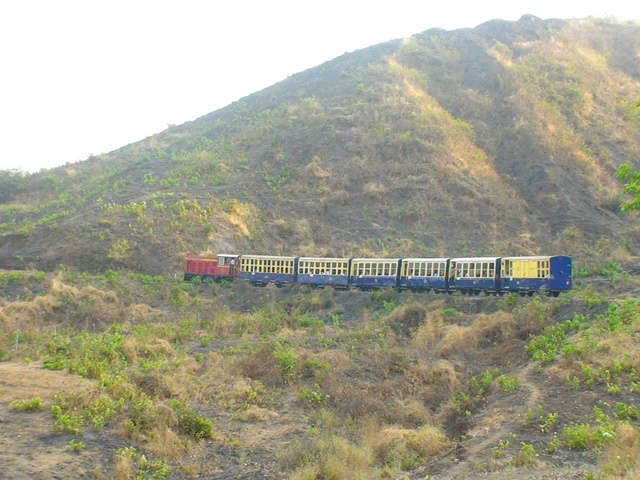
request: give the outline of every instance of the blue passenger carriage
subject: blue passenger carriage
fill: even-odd
[[[449,292],[456,291],[468,294],[477,294],[483,291],[488,294],[495,294],[499,291],[500,265],[500,257],[478,257],[476,258],[454,258],[450,259],[449,272]]]
[[[572,261],[570,256],[528,256],[526,257],[502,257],[501,262],[501,290],[507,292],[514,292],[531,295],[535,292],[545,292],[549,295],[558,296],[560,292],[571,290],[572,286]]]
[[[351,260],[350,275],[350,285],[358,288],[362,290],[371,290],[384,287],[397,287],[399,271],[400,259],[357,258]]]
[[[406,258],[401,261],[399,280],[399,288],[418,292],[434,290],[434,291],[445,292],[447,289],[447,275],[449,259],[443,258]]]
[[[350,260],[342,258],[304,257],[299,257],[297,265],[297,282],[303,284],[321,288],[327,285],[332,286],[337,289],[347,289],[349,285],[349,268]]]
[[[297,257],[258,255],[242,255],[240,258],[240,269],[239,278],[257,286],[264,286],[270,283],[280,286],[296,282],[296,273]]]

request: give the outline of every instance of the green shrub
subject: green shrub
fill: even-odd
[[[14,401],[9,404],[9,408],[18,411],[33,411],[42,409],[44,406],[43,400],[39,397],[34,397],[33,399],[21,401]]]

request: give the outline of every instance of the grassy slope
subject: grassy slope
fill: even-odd
[[[606,248],[592,252],[592,262],[578,264],[577,290],[556,300],[397,294],[389,290],[371,293],[255,288],[245,285],[184,285],[169,278],[108,272],[98,277],[66,269],[53,276],[36,271],[4,272],[1,278],[6,294],[0,305],[0,354],[5,362],[36,361],[95,380],[93,390],[74,390],[46,400],[37,410],[53,408],[47,441],[66,454],[81,450],[80,465],[100,479],[142,473],[181,478],[220,471],[232,478],[358,478],[425,478],[465,478],[482,471],[498,479],[517,468],[519,479],[559,473],[574,479],[598,473],[608,478],[633,478],[637,475],[638,439],[638,328],[637,278],[623,272]],[[7,431],[23,428],[32,416],[6,404],[1,406]],[[4,454],[9,465],[22,454],[23,443],[17,443]],[[34,397],[23,391],[10,399],[29,404]],[[35,436],[31,447],[36,448],[40,437]]]
[[[518,22],[490,22],[473,30],[425,32],[406,42],[392,42],[346,55],[299,74],[221,110],[108,154],[22,179],[23,193],[0,206],[0,258],[6,267],[21,268],[27,265],[48,270],[64,264],[96,272],[112,266],[156,275],[179,270],[181,257],[187,250],[356,256],[373,255],[425,255],[571,253],[568,240],[576,237],[589,243],[606,236],[636,249],[638,231],[619,215],[619,184],[612,174],[620,163],[638,158],[638,112],[635,103],[640,96],[637,62],[638,26],[596,21],[544,22],[524,19]]]

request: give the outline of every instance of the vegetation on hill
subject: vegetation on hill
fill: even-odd
[[[182,256],[188,250],[350,256],[439,256],[497,254],[574,253],[570,239],[593,242],[604,236],[635,250],[638,245],[637,229],[621,213],[620,184],[614,175],[621,162],[638,168],[640,128],[639,25],[600,20],[547,21],[525,16],[518,22],[491,21],[474,29],[449,32],[429,30],[402,41],[391,42],[351,53],[299,74],[211,114],[107,154],[33,175],[3,172],[0,211],[0,259],[5,267],[53,269],[63,264],[98,273],[111,266],[156,275],[179,271]]]
[[[8,477],[175,478],[217,477],[250,479],[469,478],[482,472],[488,478],[637,478],[640,471],[640,430],[638,229],[635,223],[640,143],[640,26],[605,20],[544,21],[528,15],[517,22],[492,21],[473,29],[450,32],[435,30],[344,55],[204,117],[107,154],[37,174],[0,171],[0,417],[4,434],[0,441],[0,464]],[[187,250],[344,256],[432,256],[560,253],[574,255],[575,290],[558,298],[494,297],[322,290],[181,282],[181,260]],[[28,372],[31,388],[12,388]],[[22,463],[25,448],[33,461]]]
[[[24,393],[0,403],[4,432],[11,438],[32,421],[34,411],[48,418],[50,434],[34,437],[29,448],[38,451],[41,442],[58,446],[81,465],[57,463],[58,473],[73,476],[81,471],[93,478],[196,478],[224,471],[225,478],[466,478],[480,472],[500,478],[501,472],[518,470],[521,479],[544,471],[569,472],[577,478],[636,478],[640,439],[638,401],[639,390],[637,340],[640,312],[637,295],[639,280],[610,259],[612,245],[602,241],[590,253],[591,263],[576,263],[576,290],[557,298],[507,296],[499,298],[399,293],[388,289],[375,292],[338,292],[295,287],[258,289],[246,284],[186,284],[172,277],[108,271],[98,276],[66,267],[51,273],[34,270],[2,272],[0,278],[4,294],[0,302],[0,359],[13,365],[38,363],[42,368],[72,373],[92,381],[83,387],[55,392],[46,397]],[[12,469],[18,447],[7,444],[0,457]],[[17,478],[39,475],[38,466],[23,471],[9,470]]]

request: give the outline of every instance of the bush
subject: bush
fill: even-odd
[[[24,190],[26,185],[25,178],[25,174],[17,170],[13,169],[14,170],[0,170],[0,204],[10,202],[13,198]]]
[[[19,401],[14,401],[10,403],[9,408],[18,411],[33,411],[42,409],[45,406],[43,401],[39,396],[29,400]]]

